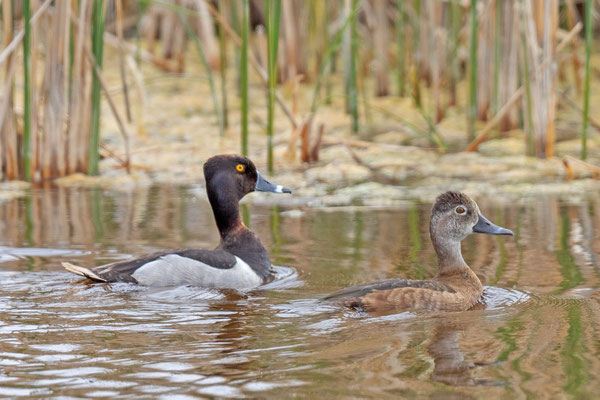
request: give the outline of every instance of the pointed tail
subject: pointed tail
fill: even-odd
[[[62,262],[62,266],[67,270],[78,275],[83,276],[89,279],[99,282],[107,282],[107,280],[99,276],[91,270],[83,267],[77,266],[67,262]]]

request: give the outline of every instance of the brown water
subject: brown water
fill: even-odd
[[[213,247],[218,239],[210,208],[196,188],[162,186],[124,193],[96,190],[67,189],[35,190],[28,198],[0,203],[0,396],[115,398],[135,397],[180,399],[221,397],[286,398],[375,398],[420,397],[447,398],[594,398],[600,389],[599,340],[600,283],[597,257],[600,252],[600,202],[593,200],[568,205],[546,197],[524,204],[501,204],[478,198],[481,209],[491,220],[515,231],[515,238],[472,235],[463,244],[464,257],[485,283],[485,304],[465,313],[420,312],[373,316],[318,303],[318,298],[348,284],[390,277],[424,278],[435,274],[435,258],[428,237],[429,204],[407,202],[404,208],[382,209],[360,208],[296,209],[279,206],[250,205],[244,209],[251,228],[259,234],[278,268],[278,280],[250,293],[225,292],[191,287],[152,289],[127,284],[89,285],[62,270],[59,263],[65,259],[88,267],[156,250],[177,247]]]

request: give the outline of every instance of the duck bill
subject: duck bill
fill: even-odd
[[[510,230],[496,225],[491,222],[480,213],[479,213],[478,217],[478,221],[473,228],[473,232],[480,233],[495,235],[509,235],[513,236],[513,232]]]
[[[255,187],[256,191],[268,192],[279,193],[292,193],[291,189],[281,186],[283,185],[276,185],[271,183],[262,177],[260,173],[257,170],[257,181]]]

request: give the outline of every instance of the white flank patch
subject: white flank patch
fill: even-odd
[[[132,275],[140,284],[148,286],[170,286],[193,285],[211,288],[221,288],[244,289],[256,287],[262,284],[262,280],[252,269],[248,264],[239,258],[235,257],[237,262],[232,268],[228,269],[215,268],[200,261],[174,254],[168,254],[146,264],[137,269]]]
[[[283,186],[281,185],[277,185],[275,191],[277,193],[283,193]]]

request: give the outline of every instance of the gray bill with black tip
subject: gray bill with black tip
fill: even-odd
[[[473,232],[480,233],[490,234],[495,235],[509,235],[513,236],[513,232],[510,230],[496,225],[491,222],[485,217],[480,213],[479,213],[478,217],[478,221],[473,228]]]
[[[257,170],[257,181],[255,186],[255,190],[260,191],[266,192],[283,193],[292,193],[291,189],[281,186],[283,185],[276,185],[271,183],[262,177],[260,173]]]

